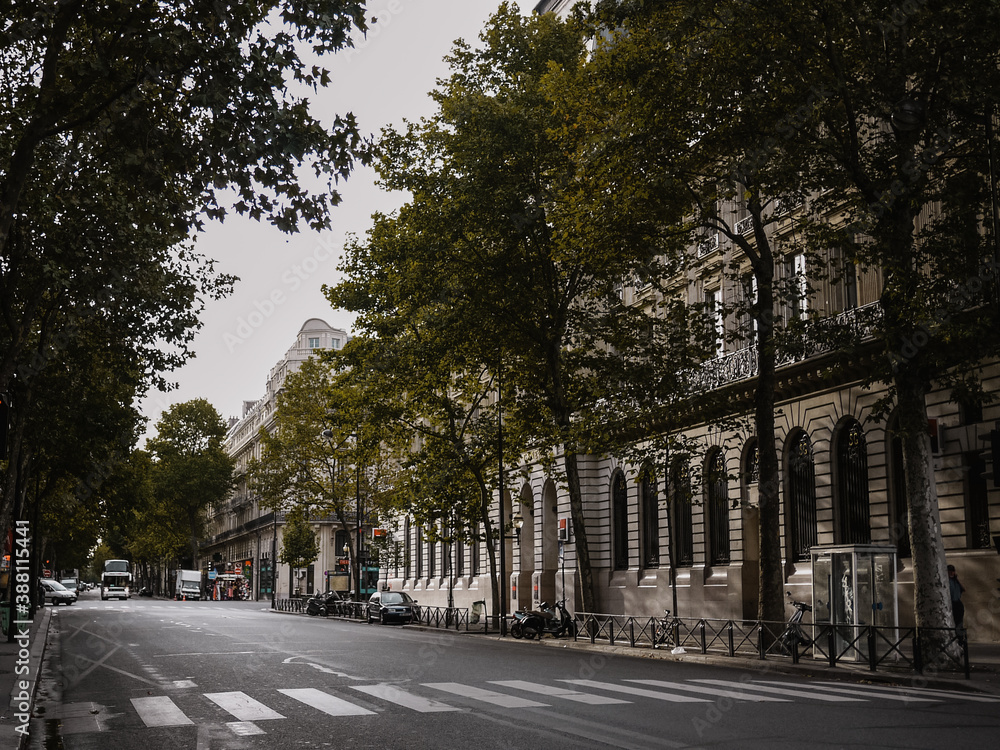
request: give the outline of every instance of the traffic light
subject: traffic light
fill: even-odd
[[[0,393],[0,460],[6,459],[7,453],[7,443],[9,424],[9,417],[10,407],[8,394],[4,393]]]

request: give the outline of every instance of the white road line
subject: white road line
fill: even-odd
[[[445,683],[423,683],[423,686],[461,696],[508,708],[527,707],[544,707],[550,705],[530,700],[458,683],[443,682]]]
[[[699,679],[692,682],[717,685],[744,690],[750,690],[772,694],[783,695],[799,698],[805,698],[828,702],[864,702],[865,699],[819,693],[814,689],[790,689],[779,687],[771,687],[770,681],[766,684],[754,683],[748,683],[737,681],[728,681],[708,679]],[[773,683],[777,685],[782,683]]]
[[[790,702],[786,699],[752,694],[739,689],[714,688],[675,682],[664,681],[652,679],[630,679],[625,681],[668,689],[679,690],[730,698],[738,700],[758,702]]]
[[[265,731],[251,722],[229,722],[225,724],[232,732],[238,736],[252,736],[265,734]]]
[[[262,720],[281,719],[287,718],[242,692],[236,691],[217,693],[204,693],[205,697],[213,702],[242,722],[250,722]]]
[[[706,699],[683,695],[679,695],[635,687],[588,680],[577,679],[575,680],[560,680],[558,681],[588,687],[639,696],[648,697],[671,702],[689,703],[712,702]]]
[[[373,715],[373,712],[314,688],[305,688],[303,689],[282,689],[277,691],[285,695],[332,716],[342,716]]]
[[[540,694],[592,705],[606,705],[631,703],[629,701],[598,695],[590,694],[558,687],[518,680],[510,680],[508,681],[493,681],[489,683],[506,687]]]
[[[942,698],[947,698],[977,702],[986,702],[991,703],[1000,702],[1000,697],[954,691],[900,686],[866,685],[857,685],[857,689],[881,693],[886,692],[898,694],[905,692]],[[818,684],[831,685],[843,685],[843,683],[829,682],[823,682]]]
[[[157,727],[190,725],[194,723],[176,706],[168,696],[154,696],[152,697],[132,698],[131,701],[140,717],[147,727]]]
[[[895,694],[885,694],[875,695],[856,689],[821,686],[813,686],[826,691],[844,695],[859,696],[869,700],[879,699],[900,701],[905,702],[916,702],[935,703],[940,701],[935,698],[923,698],[897,695]],[[768,681],[768,684],[792,686],[796,686],[796,683],[789,683],[778,681]]]
[[[405,691],[394,685],[386,684],[378,684],[362,686],[351,685],[351,689],[370,695],[421,713],[458,711],[462,709],[437,701],[421,697]]]

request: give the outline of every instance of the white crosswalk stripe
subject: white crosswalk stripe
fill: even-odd
[[[870,694],[866,696],[862,691],[852,688],[822,686],[821,689],[825,691],[837,694],[859,697],[862,699],[873,697]],[[877,697],[886,700],[892,700],[906,702],[926,702],[930,703],[937,702],[937,699],[906,696],[895,694],[883,694]],[[787,686],[795,686],[796,683],[777,681],[768,681],[768,685]]]
[[[168,696],[154,696],[150,697],[132,698],[131,701],[141,719],[147,727],[160,727],[189,725],[193,723]]]
[[[423,683],[423,686],[446,692],[463,697],[472,699],[507,708],[528,707],[545,707],[549,704],[534,701],[459,683],[446,683]]]
[[[685,691],[731,698],[738,700],[761,702],[789,702],[788,698],[780,698],[748,693],[744,690],[706,687],[684,683],[673,682],[650,679],[630,679],[625,682],[643,684],[668,689]]]
[[[965,701],[992,703],[1000,702],[1000,696],[973,694],[965,692],[903,686],[865,685],[856,686],[859,691],[874,693],[873,697],[885,692],[899,694],[904,692],[937,698],[953,699]],[[815,684],[822,685],[843,686],[843,683],[829,681]]]
[[[795,689],[791,688],[772,686],[771,684],[751,683],[710,679],[700,679],[693,682],[706,684],[717,685],[739,689],[815,700],[838,703],[849,702],[865,702],[862,698],[823,694],[818,692],[810,686],[801,686],[791,683]]]
[[[285,718],[283,715],[271,709],[242,692],[223,692],[221,693],[205,693],[205,697],[212,701],[231,714],[240,721],[247,722]]]
[[[352,689],[403,707],[422,713],[458,711],[461,709],[431,699],[425,698],[403,690],[393,685],[383,684],[359,686],[355,685],[350,686]]]
[[[332,716],[346,716],[369,715],[374,714],[374,712],[351,703],[314,688],[304,688],[300,689],[282,689],[278,692]]]
[[[591,705],[606,705],[628,703],[631,702],[599,695],[584,693],[568,689],[520,680],[509,680],[507,681],[493,681],[489,683],[506,687],[564,699]]]
[[[559,681],[582,686],[639,696],[648,697],[671,702],[695,703],[711,702],[707,699],[672,693],[668,693],[624,685],[580,679]]]

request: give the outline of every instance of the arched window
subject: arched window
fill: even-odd
[[[628,522],[627,487],[624,475],[620,472],[616,472],[612,484],[613,566],[615,570],[623,570],[628,568]]]
[[[788,457],[787,491],[787,512],[788,524],[786,532],[789,556],[796,561],[810,560],[810,548],[817,544],[817,535],[815,466],[810,437],[803,431],[799,431],[790,441]]]
[[[671,537],[670,542],[674,565],[684,568],[693,564],[693,532],[691,479],[687,458],[675,460],[671,467],[670,478],[670,531]]]
[[[721,451],[716,451],[710,456],[706,466],[705,482],[707,493],[707,508],[709,531],[709,559],[711,565],[721,565],[730,563],[730,536],[728,482],[726,474],[725,460]]]
[[[657,567],[659,563],[659,526],[658,499],[656,485],[656,478],[651,467],[645,467],[642,472],[640,482],[640,494],[642,526],[642,563],[645,568]]]
[[[835,518],[835,541],[839,544],[871,544],[869,488],[866,439],[860,423],[852,419],[840,432],[837,438],[837,512]]]

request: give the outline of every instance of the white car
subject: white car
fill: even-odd
[[[43,578],[38,579],[44,591],[44,599],[49,601],[53,605],[57,605],[61,603],[71,605],[77,601],[77,593],[68,589],[57,581]]]

